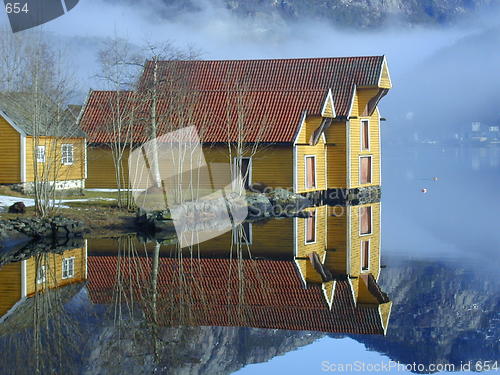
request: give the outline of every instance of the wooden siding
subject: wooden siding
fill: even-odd
[[[297,173],[297,181],[296,192],[301,193],[325,190],[326,186],[327,173],[326,170],[326,148],[324,139],[322,136],[317,144],[318,145],[311,146],[309,144],[314,132],[321,124],[323,117],[317,116],[312,116],[307,118],[300,131],[297,137],[296,153]],[[305,171],[305,155],[314,155],[316,164],[316,187],[308,189],[305,184],[305,180],[306,176]]]
[[[66,138],[44,137],[39,137],[38,142],[38,146],[45,146],[45,162],[37,162],[38,176],[43,179],[53,181],[76,180],[80,180],[84,178],[85,168],[85,142],[83,138]],[[36,162],[35,143],[35,138],[29,135],[26,139],[26,182],[34,182],[35,170],[34,163]],[[64,165],[62,162],[62,144],[73,144],[73,163],[70,165]]]
[[[115,170],[115,166],[113,160],[111,148],[104,146],[100,147],[90,146],[87,149],[87,173],[86,188],[117,188]],[[129,153],[126,151],[122,161],[122,168],[123,172],[122,177],[122,187],[128,187],[128,157]]]
[[[348,207],[338,206],[333,207],[328,207],[327,224],[327,253],[325,265],[331,272],[344,274],[348,271],[346,269],[347,265],[347,233],[348,229],[347,224],[347,213]]]
[[[0,183],[4,184],[19,183],[21,182],[21,136],[4,118],[0,116]]]
[[[361,273],[361,240],[370,240],[370,251],[369,270],[365,272],[372,273],[376,280],[379,276],[380,248],[380,203],[366,204],[368,205],[353,206],[349,207],[350,213],[349,212],[350,219],[349,220],[351,227],[351,232],[350,263],[350,269],[349,274],[357,276]],[[372,232],[368,235],[360,235],[359,228],[359,208],[368,206],[372,206]]]
[[[331,98],[328,96],[326,100],[326,102],[322,114],[324,117],[333,118],[334,116],[334,107],[333,107]]]
[[[293,186],[293,152],[291,146],[271,145],[261,145],[252,157],[252,174],[251,179],[252,183],[261,183],[270,187],[280,187],[287,188]],[[87,188],[116,188],[116,184],[115,169],[112,157],[111,149],[104,147],[88,147],[88,177],[86,183]],[[230,157],[227,145],[217,145],[211,146],[207,145],[203,147],[205,159],[210,168],[210,175],[209,180],[214,184],[213,188],[220,188],[220,185],[229,183],[231,175]],[[123,158],[123,186],[127,186],[129,173],[128,168],[128,151]],[[199,186],[196,180],[192,184]],[[241,156],[247,157],[251,155],[245,154]],[[141,183],[137,187],[142,187]],[[225,168],[223,164],[227,164]]]
[[[11,309],[21,298],[21,268],[22,262],[12,263],[4,265],[0,268],[0,318]]]
[[[361,117],[361,113],[368,102],[378,91],[378,89],[357,89],[357,105],[353,106],[352,116],[358,118],[354,118],[349,121],[350,164],[350,188],[380,185],[381,178],[380,165],[381,158],[379,136],[380,126],[378,108],[373,112],[372,116]],[[359,158],[364,155],[372,157],[372,182],[369,184],[360,184],[360,162]],[[370,150],[361,150],[361,121],[366,119],[369,120],[369,136]]]
[[[308,257],[311,253],[316,252],[322,262],[326,255],[326,220],[327,206],[323,206],[319,207],[305,209],[308,211],[316,211],[316,240],[314,243],[306,244],[305,239],[306,234],[305,227],[307,218],[294,218],[296,229],[296,257],[301,258],[308,258],[306,259],[299,259],[296,261],[299,267],[299,270],[304,278],[307,282],[320,283],[322,282],[320,275],[314,269]]]
[[[379,85],[380,88],[384,88],[388,89],[392,88],[392,84],[390,80],[389,72],[388,69],[387,64],[384,60],[383,68],[382,66],[382,71],[380,80]]]
[[[346,155],[347,151],[346,138],[346,121],[341,122],[333,122],[325,132],[327,144],[326,146],[327,152],[327,188],[345,188],[347,185],[347,159]]]
[[[26,275],[27,295],[31,296],[37,292],[42,291],[46,288],[55,288],[78,282],[85,280],[86,258],[85,248],[75,248],[77,249],[68,250],[60,254],[49,253],[47,254],[39,254],[27,260],[26,269]],[[64,258],[70,258],[75,257],[74,266],[74,277],[65,279],[62,278],[62,262]],[[44,265],[46,270],[46,281],[43,283],[37,284],[37,264]]]

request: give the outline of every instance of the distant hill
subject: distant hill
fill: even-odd
[[[274,19],[279,18],[285,20],[325,20],[339,26],[345,27],[376,28],[383,25],[392,20],[412,25],[425,24],[447,24],[462,17],[466,17],[495,3],[495,0],[332,0],[328,1],[324,0],[211,0],[204,2],[193,0],[129,0],[136,4],[142,2],[150,4],[155,3],[162,5],[166,17],[171,17],[183,12],[187,12],[199,10],[204,6],[224,7],[236,15],[246,17],[260,17],[269,18],[270,22]],[[106,0],[110,2],[123,2],[123,0]]]

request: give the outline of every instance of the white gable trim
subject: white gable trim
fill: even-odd
[[[329,89],[325,100],[322,107],[321,114],[324,118],[325,116],[325,114],[326,108],[329,102],[331,105],[333,114],[333,118],[337,117],[336,116],[336,111],[334,106],[333,97],[331,89]]]
[[[296,145],[298,141],[298,138],[301,133],[303,127],[306,121],[307,113],[307,111],[304,111],[301,119],[298,131],[295,136],[295,138],[293,144]]]
[[[357,87],[354,83],[353,92],[351,96],[350,104],[348,114],[347,116],[348,118],[351,117],[354,103],[355,96],[357,92]]]
[[[379,88],[381,84],[382,74],[385,66],[385,69],[386,67],[389,83],[389,84],[392,88],[392,81],[390,75],[389,69],[388,68],[386,56],[384,56],[380,71],[379,75],[378,84]]]

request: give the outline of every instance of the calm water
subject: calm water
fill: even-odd
[[[380,262],[375,258],[370,266],[377,288],[362,291],[361,283],[367,280],[360,277],[345,278],[335,260],[343,252],[327,243],[328,233],[336,233],[334,240],[350,236],[341,217],[336,221],[321,206],[317,211],[314,249],[333,274],[334,281],[322,283],[309,260],[301,256],[306,228],[305,219],[280,219],[241,228],[248,241],[238,241],[233,233],[180,253],[171,239],[163,242],[161,248],[154,242],[133,236],[116,239],[97,239],[60,245],[55,253],[30,253],[0,267],[0,373],[131,374],[163,373],[168,374],[249,374],[286,373],[290,374],[343,373],[367,371],[382,373],[432,372],[432,365],[448,366],[445,372],[465,370],[482,370],[500,360],[500,306],[499,269],[500,149],[445,149],[430,146],[412,149],[388,149],[384,154],[383,196],[380,215],[373,218],[371,257],[378,257],[377,236],[381,235]]]

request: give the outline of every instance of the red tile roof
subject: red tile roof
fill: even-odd
[[[337,116],[348,116],[354,86],[377,86],[383,62],[383,56],[365,57],[286,59],[260,60],[200,61],[159,61],[159,75],[164,83],[161,91],[163,98],[158,108],[160,133],[167,131],[173,122],[178,126],[197,125],[203,142],[222,142],[235,141],[237,134],[237,117],[245,124],[245,142],[293,142],[304,112],[319,114],[327,94],[331,88]],[[101,143],[113,141],[113,134],[105,129],[106,118],[109,114],[110,92],[94,91],[90,96],[80,122],[82,129],[88,134],[90,142]],[[150,85],[153,62],[148,62],[139,85],[139,92],[145,93]],[[134,141],[142,142],[148,139],[146,122],[137,120]],[[173,114],[172,92],[177,94],[176,105],[183,104],[184,123],[178,119],[179,113]],[[141,104],[139,112],[145,121],[148,116],[148,104]],[[189,105],[185,104],[184,91],[193,95]],[[244,110],[237,111],[236,102],[244,103]],[[169,83],[168,89],[165,82]]]
[[[260,328],[364,334],[384,334],[377,306],[355,306],[349,281],[337,281],[332,307],[328,307],[320,285],[309,285],[305,289],[293,261],[267,260],[190,259],[160,258],[158,281],[158,323],[167,326],[183,325],[204,326],[244,326]],[[90,298],[94,303],[107,304],[114,302],[117,280],[117,270],[119,265],[123,290],[133,290],[135,303],[142,304],[147,316],[153,316],[148,309],[151,303],[143,303],[150,293],[151,277],[151,259],[142,257],[133,258],[110,256],[88,256],[88,287]]]

